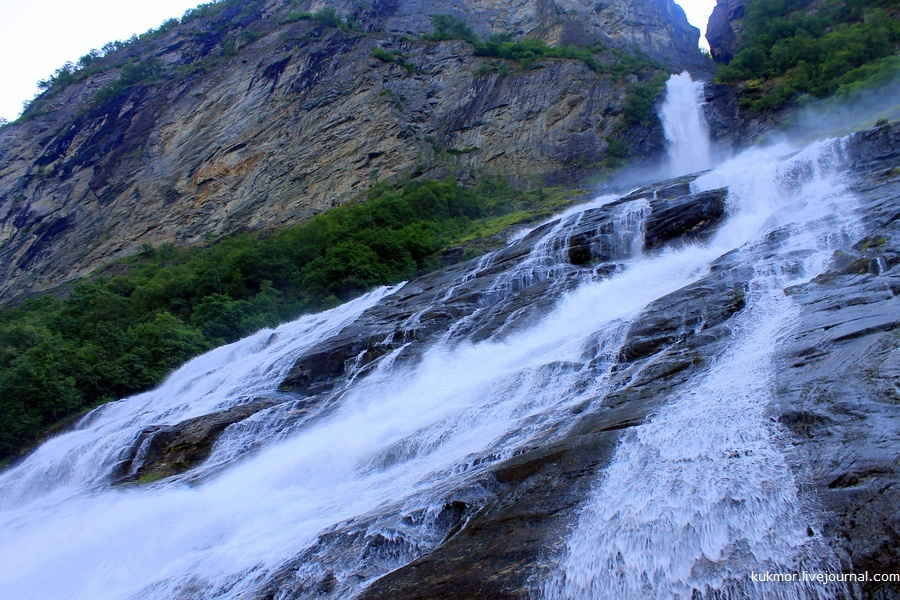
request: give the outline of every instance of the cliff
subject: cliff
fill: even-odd
[[[86,275],[114,259],[134,253],[147,244],[191,244],[239,231],[273,229],[294,223],[355,198],[377,181],[450,175],[465,178],[491,172],[527,182],[558,182],[583,177],[607,160],[610,140],[630,146],[633,156],[654,153],[662,147],[658,124],[648,118],[649,126],[623,116],[639,87],[650,84],[659,67],[630,55],[639,52],[673,70],[704,67],[696,45],[698,35],[672,0],[654,0],[600,4],[576,0],[530,0],[511,4],[479,0],[449,0],[423,5],[415,1],[333,2],[339,22],[310,18],[327,3],[267,1],[207,5],[179,25],[148,34],[95,61],[98,65],[45,92],[21,121],[0,130],[0,302],[8,303]],[[587,48],[591,59],[543,58],[516,61],[475,55],[472,43],[460,40],[427,41],[433,14],[448,14],[463,20],[478,35],[506,33],[513,39],[536,38],[558,46]]]
[[[717,62],[728,63],[739,50],[739,42],[743,27],[743,21],[747,0],[718,0],[708,22],[706,35],[712,57]]]
[[[896,119],[896,111],[890,99],[896,97],[900,74],[900,7],[894,2],[849,3],[838,0],[800,0],[796,2],[779,2],[775,0],[719,0],[708,22],[707,35],[713,59],[718,63],[714,81],[728,87],[710,91],[708,99],[718,106],[714,112],[735,115],[726,120],[739,123],[737,138],[751,139],[777,123],[789,120],[792,113],[821,101],[843,104],[859,115],[869,111],[874,116],[862,126],[870,126],[880,118]]]

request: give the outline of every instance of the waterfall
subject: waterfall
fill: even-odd
[[[783,449],[779,426],[766,418],[774,348],[797,314],[782,288],[822,272],[836,246],[854,234],[853,199],[842,179],[840,142],[824,142],[803,150],[777,146],[730,160],[691,183],[694,194],[729,187],[724,223],[703,242],[681,240],[647,251],[643,244],[647,220],[659,205],[653,193],[598,198],[513,238],[506,247],[429,281],[437,288],[430,297],[412,282],[376,291],[336,309],[267,330],[192,360],[170,376],[158,389],[103,406],[0,477],[0,596],[12,598],[157,599],[354,596],[381,577],[434,550],[492,497],[490,470],[533,447],[562,440],[579,414],[601,409],[608,394],[623,385],[618,364],[629,329],[653,303],[705,278],[725,255],[752,270],[745,305],[719,351],[649,419],[627,432],[608,466],[591,476],[590,496],[572,515],[565,549],[549,559],[554,568],[535,576],[534,590],[549,598],[814,597],[812,588],[755,588],[746,580],[749,571],[829,565],[832,557],[807,531],[818,528],[814,508],[804,505]],[[349,376],[332,390],[272,405],[225,429],[205,462],[187,474],[140,485],[115,483],[113,474],[148,428],[172,425],[275,393],[296,359],[360,323],[383,323],[387,314],[397,314],[396,331],[410,334],[367,366],[360,355],[347,361]],[[693,85],[685,75],[674,77],[667,106]],[[430,321],[438,332],[420,343],[416,337]],[[673,133],[673,147],[687,142]],[[407,305],[420,293],[423,305]]]
[[[659,113],[667,142],[667,148],[670,164],[670,175],[675,176],[707,170],[711,165],[710,146],[706,121],[701,109],[702,101],[702,83],[693,81],[688,71],[680,74],[672,74],[666,84],[666,96]]]
[[[583,507],[556,574],[543,588],[545,598],[840,598],[846,590],[837,586],[830,593],[813,583],[769,587],[752,581],[749,572],[798,572],[803,569],[838,570],[837,562],[820,540],[808,534],[818,525],[798,499],[797,485],[779,443],[782,432],[766,413],[774,373],[772,357],[781,333],[789,330],[795,318],[795,307],[782,290],[824,270],[836,247],[856,235],[854,219],[835,217],[853,210],[852,199],[835,168],[840,161],[840,146],[833,142],[815,146],[785,161],[777,159],[784,148],[750,152],[693,182],[698,190],[729,182],[732,217],[712,243],[737,236],[749,241],[738,248],[742,263],[754,266],[747,307],[735,325],[734,340],[709,369],[651,419],[627,434],[608,469],[599,477],[591,500]],[[782,240],[772,251],[773,235]],[[774,199],[789,199],[780,207]]]

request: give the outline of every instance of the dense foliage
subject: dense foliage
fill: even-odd
[[[599,62],[594,58],[597,48],[562,46],[549,47],[544,40],[527,38],[519,42],[514,42],[508,39],[508,36],[493,36],[488,40],[474,43],[474,52],[475,56],[493,57],[518,62],[525,69],[531,68],[535,61],[542,58],[566,58],[580,60],[593,70],[599,70]]]
[[[900,62],[896,54],[900,38],[900,22],[897,18],[897,8],[894,0],[828,0],[812,9],[810,0],[752,0],[746,9],[740,50],[728,64],[720,67],[717,73],[717,80],[724,83],[742,83],[742,107],[751,110],[778,108],[805,94],[814,97],[826,97],[841,88],[874,84],[900,75]]]
[[[520,209],[547,208],[546,196],[516,192],[501,180],[486,180],[469,190],[450,180],[412,182],[399,189],[382,183],[371,190],[365,202],[338,207],[305,223],[270,236],[238,235],[201,248],[145,247],[141,255],[107,269],[104,275],[78,285],[64,301],[47,295],[13,310],[0,311],[0,457],[11,455],[32,441],[50,425],[104,401],[132,394],[156,385],[174,367],[212,347],[307,312],[328,307],[378,285],[396,283],[441,266],[440,251],[471,236],[491,234],[490,226],[504,226],[536,215]]]

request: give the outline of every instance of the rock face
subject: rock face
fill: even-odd
[[[827,514],[822,531],[833,543],[845,571],[896,572],[900,566],[900,464],[897,451],[900,429],[898,377],[900,373],[900,242],[897,201],[900,196],[900,173],[895,166],[900,152],[900,126],[894,125],[855,135],[847,146],[859,173],[855,188],[860,197],[864,236],[836,255],[831,269],[809,283],[786,290],[801,308],[801,321],[790,336],[780,359],[779,396],[774,415],[795,435],[801,477],[811,479],[814,489],[811,493]],[[860,586],[864,598],[900,598],[900,584],[869,581]]]
[[[671,68],[709,69],[708,65],[695,51],[699,37],[699,30],[689,24],[680,6],[670,0],[640,0],[629,2],[618,1],[605,3],[588,0],[517,0],[510,2],[494,0],[436,0],[429,3],[426,10],[417,0],[397,0],[385,2],[360,3],[354,0],[342,0],[327,3],[320,0],[305,0],[297,4],[304,10],[318,10],[327,5],[336,7],[339,12],[356,15],[371,31],[385,30],[415,35],[431,29],[430,16],[436,14],[447,14],[465,20],[476,34],[486,37],[496,33],[511,34],[513,38],[536,37],[554,44],[569,45],[584,45],[598,42],[624,50],[637,50]]]
[[[513,273],[542,237],[560,223],[554,221],[537,228],[521,241],[497,252],[475,277],[459,285],[453,283],[473,265],[469,262],[420,278],[404,287],[402,294],[386,301],[334,337],[323,341],[298,359],[280,387],[283,392],[313,395],[334,390],[347,380],[365,374],[367,365],[411,341],[422,342],[439,333],[463,316],[482,309],[485,313],[480,324],[473,321],[471,329],[459,329],[460,333],[468,332],[476,340],[514,331],[517,322],[528,322],[529,315],[553,302],[552,295],[543,296],[550,285],[558,290],[574,286],[587,269],[602,278],[617,271],[617,262],[628,259],[634,250],[622,228],[621,211],[646,202],[648,207],[642,245],[649,250],[705,239],[724,218],[725,190],[688,194],[689,176],[666,184],[643,188],[610,205],[585,211],[575,226],[565,232],[565,247],[560,250],[570,261],[551,277],[536,272],[529,274]],[[656,340],[676,333],[660,328],[650,335]],[[497,287],[497,278],[507,284]]]
[[[900,151],[899,125],[852,137],[846,149],[854,158],[867,236],[836,258],[834,268],[805,285],[785,290],[800,305],[801,319],[788,334],[775,371],[779,373],[771,412],[793,434],[795,476],[804,483],[806,501],[826,511],[822,530],[808,535],[822,537],[838,557],[844,572],[894,573],[900,565],[900,508],[897,491],[900,480],[897,446],[900,435],[897,385],[900,308],[898,301],[897,203],[900,175],[893,166]],[[533,598],[528,581],[553,567],[546,558],[561,550],[560,532],[588,492],[584,475],[606,467],[623,433],[660,409],[663,401],[705,368],[705,357],[715,356],[730,333],[731,318],[744,309],[744,296],[752,269],[728,253],[717,262],[709,276],[650,305],[629,328],[614,377],[622,386],[604,400],[602,409],[572,416],[578,421],[559,442],[543,445],[500,464],[481,486],[491,492],[463,528],[432,552],[374,582],[364,593],[363,598],[463,598],[474,597]],[[870,582],[847,588],[847,595],[869,598],[900,598],[898,583]]]
[[[739,39],[743,29],[743,18],[748,0],[718,0],[708,22],[706,37],[709,43],[711,55],[716,62],[728,63],[739,49]]]
[[[532,598],[532,579],[551,568],[550,558],[561,551],[572,514],[590,493],[590,474],[606,468],[625,430],[639,424],[660,407],[668,395],[706,366],[694,357],[716,351],[718,342],[729,334],[728,320],[744,307],[735,291],[743,288],[749,271],[726,259],[716,273],[648,307],[643,317],[630,327],[615,378],[622,384],[620,391],[604,398],[604,410],[573,416],[577,423],[559,442],[543,445],[535,439],[534,448],[500,464],[479,485],[491,492],[461,530],[434,551],[381,578],[365,591],[362,598]],[[548,438],[557,432],[547,431]]]
[[[780,116],[772,111],[749,115],[739,110],[739,101],[734,86],[709,82],[703,86],[704,100],[703,110],[709,129],[711,140],[717,150],[726,155],[757,143],[778,126]]]
[[[118,59],[156,57],[164,72],[158,80],[134,84],[102,102],[94,102],[99,89],[118,80],[119,66],[85,78],[44,99],[43,114],[0,130],[0,302],[7,302],[87,274],[114,258],[134,253],[144,244],[192,244],[231,232],[283,227],[357,197],[378,180],[491,171],[522,181],[568,181],[603,163],[609,138],[625,134],[639,153],[661,150],[663,140],[657,123],[648,130],[626,124],[621,113],[637,77],[620,77],[572,59],[543,59],[538,68],[522,70],[517,64],[473,56],[472,45],[461,41],[427,42],[420,37],[431,30],[429,15],[444,12],[466,18],[476,33],[504,32],[566,44],[604,43],[631,52],[641,50],[676,71],[703,62],[696,48],[696,33],[672,0],[645,0],[604,5],[577,1],[530,0],[513,3],[449,0],[423,8],[419,2],[328,3],[345,16],[356,15],[359,31],[344,31],[308,20],[284,22],[292,11],[324,8],[323,2],[286,3],[273,0],[251,3],[243,12],[191,20],[148,41],[125,47]],[[612,50],[597,54],[599,62],[611,67],[618,60]],[[373,57],[373,49],[399,58],[393,62]]]
[[[285,401],[284,398],[267,397],[256,399],[220,412],[203,415],[171,426],[147,428],[137,439],[130,454],[119,464],[115,477],[118,482],[150,481],[183,473],[207,459],[216,440],[228,426],[246,419],[265,409]]]

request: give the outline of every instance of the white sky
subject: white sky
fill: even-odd
[[[100,48],[107,42],[124,40],[158,26],[167,19],[181,17],[187,9],[195,7],[205,0],[0,0],[0,116],[13,121],[21,111],[23,102],[35,97],[37,81],[48,77],[67,61],[75,62],[93,48]],[[679,0],[679,4],[685,9],[689,21],[703,31],[716,0]],[[701,36],[701,45],[706,45],[705,38]]]

